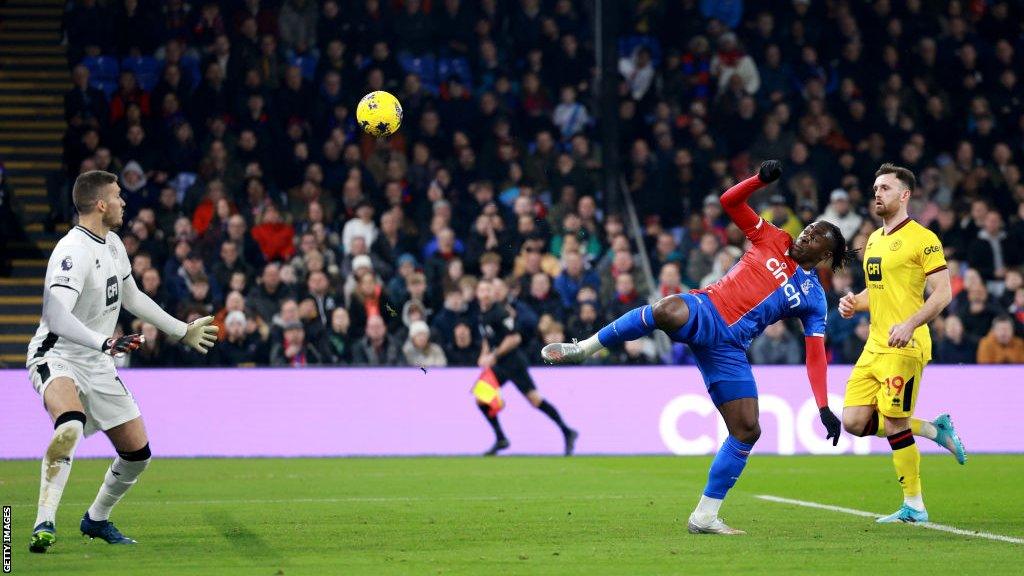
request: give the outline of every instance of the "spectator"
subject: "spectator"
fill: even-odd
[[[437,344],[430,341],[430,329],[424,321],[418,320],[410,325],[408,338],[402,348],[406,364],[423,368],[434,367],[443,367],[447,365],[447,360],[441,347]]]
[[[259,357],[258,348],[260,344],[258,337],[247,332],[248,322],[244,312],[237,309],[227,314],[224,320],[224,337],[211,351],[211,366],[236,367],[254,364]]]
[[[480,354],[480,345],[474,341],[472,330],[468,324],[464,322],[458,322],[453,329],[453,337],[445,348],[445,352],[449,366],[453,366],[476,367]]]
[[[740,48],[736,35],[731,32],[725,32],[718,40],[719,50],[711,60],[711,74],[718,77],[718,87],[720,92],[724,92],[730,84],[733,77],[739,78],[741,87],[746,95],[753,95],[757,93],[760,87],[760,78],[757,67],[753,59]]]
[[[253,286],[248,295],[249,304],[262,318],[267,319],[273,318],[278,312],[283,302],[294,297],[291,288],[282,282],[280,265],[276,263],[269,263],[264,267],[260,278],[256,286]]]
[[[577,252],[565,252],[562,258],[565,267],[555,280],[554,287],[561,299],[563,309],[571,309],[575,303],[577,295],[583,286],[588,286],[598,289],[601,281],[598,275],[592,270],[585,269],[583,257]]]
[[[352,360],[353,339],[350,333],[350,316],[346,308],[338,307],[332,311],[330,324],[325,335],[325,342],[327,349],[331,356],[332,364],[349,364]]]
[[[74,67],[72,71],[73,88],[64,94],[65,121],[73,128],[79,130],[90,128],[100,129],[106,127],[109,119],[106,97],[102,91],[91,86],[89,82],[90,76],[89,69],[80,64]]]
[[[801,347],[794,336],[787,330],[784,321],[778,321],[766,327],[762,335],[754,339],[748,351],[753,364],[798,364],[802,363]]]
[[[1024,339],[1014,335],[1013,317],[1002,313],[993,320],[991,329],[988,334],[979,341],[977,353],[977,363],[982,364],[1019,364],[1024,363]]]
[[[130,362],[132,367],[149,368],[160,368],[172,366],[172,356],[168,354],[164,341],[163,334],[157,330],[155,326],[147,322],[136,321],[139,323],[138,327],[133,327],[133,331],[141,333],[145,339],[144,343],[131,355]]]
[[[317,46],[317,32],[318,10],[317,3],[312,0],[285,0],[281,9],[279,18],[280,38],[285,49],[293,51],[298,54],[304,54]]]
[[[976,339],[980,339],[989,332],[993,321],[997,315],[997,311],[984,284],[976,283],[965,290],[967,303],[965,308],[961,311],[959,315],[967,334]]]
[[[650,50],[644,46],[638,46],[629,57],[620,58],[618,65],[619,73],[624,76],[629,87],[629,95],[636,101],[641,101],[645,99],[655,79],[655,73],[651,58]]]
[[[353,363],[357,365],[380,366],[400,366],[405,364],[400,347],[393,337],[387,331],[387,327],[383,319],[378,315],[369,317],[366,322],[366,335],[355,344],[353,351]]]
[[[824,221],[832,223],[839,227],[847,241],[851,241],[858,231],[863,221],[863,217],[852,210],[849,195],[845,190],[839,188],[832,191],[830,195],[830,202],[825,211],[821,214],[820,219]]]
[[[997,211],[988,211],[984,216],[982,229],[978,231],[977,236],[968,246],[967,259],[973,268],[977,269],[983,280],[987,282],[990,290],[994,287],[993,282],[997,283],[1005,277],[1007,267],[1021,265],[1022,248],[1009,238],[1004,229],[1002,216]]]
[[[253,238],[259,246],[262,256],[268,261],[284,260],[292,257],[296,251],[293,244],[294,230],[291,225],[284,222],[278,209],[272,205],[268,205],[264,211],[260,223],[253,227],[251,234]]]
[[[561,320],[563,316],[563,307],[561,298],[556,292],[552,290],[552,282],[550,277],[546,274],[542,272],[537,272],[531,276],[530,280],[529,293],[523,298],[523,302],[532,308],[538,316],[549,315],[557,320]]]
[[[374,212],[373,206],[367,201],[363,201],[358,204],[355,211],[356,218],[351,219],[346,223],[342,232],[342,243],[343,247],[346,252],[351,252],[353,239],[356,237],[362,237],[367,246],[372,246],[376,240],[378,235],[378,230],[376,225],[373,220]]]
[[[964,331],[964,327],[959,317],[950,315],[945,318],[943,326],[944,330],[944,337],[938,344],[935,351],[935,362],[943,364],[974,364],[978,351],[978,341]]]
[[[281,341],[274,344],[271,349],[270,356],[270,362],[272,366],[278,366],[301,367],[326,363],[327,359],[323,357],[318,349],[306,342],[306,332],[301,322],[295,321],[283,325],[283,336]]]

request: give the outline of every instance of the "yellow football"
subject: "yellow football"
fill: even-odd
[[[385,91],[374,91],[364,96],[357,104],[356,117],[360,127],[369,134],[379,138],[388,136],[397,131],[401,123],[403,113],[401,105],[396,97]]]

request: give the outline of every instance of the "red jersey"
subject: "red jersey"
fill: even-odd
[[[752,230],[743,230],[753,244],[752,248],[744,254],[738,263],[730,269],[726,275],[700,292],[706,292],[727,325],[732,325],[756,308],[778,289],[785,286],[798,267],[797,263],[786,254],[794,241],[789,234],[761,219]]]

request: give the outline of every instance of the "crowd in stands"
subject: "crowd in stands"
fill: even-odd
[[[1024,362],[1024,183],[1020,176],[1024,152],[1024,16],[1014,2],[831,1],[619,2],[618,118],[597,118],[591,3],[574,0],[195,0],[73,0],[64,15],[73,86],[66,94],[65,170],[49,183],[56,221],[71,221],[70,184],[82,170],[103,169],[120,174],[128,207],[122,233],[139,286],[166,309],[185,319],[214,314],[223,339],[208,358],[177,347],[126,314],[121,329],[145,332],[147,344],[130,358],[133,366],[270,365],[476,366],[480,343],[476,327],[475,285],[483,278],[496,283],[535,362],[544,343],[589,336],[610,319],[659,295],[703,287],[723,276],[744,252],[744,235],[724,217],[717,196],[765,159],[778,158],[786,165],[782,181],[751,199],[766,220],[794,235],[816,218],[834,222],[857,248],[880,223],[869,211],[874,170],[888,160],[906,166],[919,176],[910,215],[940,235],[953,280],[954,302],[933,324],[936,363]],[[866,317],[842,320],[834,309],[840,295],[865,286],[858,262],[842,272],[819,271],[829,294],[828,347],[832,362],[855,362],[867,335]],[[634,236],[600,184],[599,130],[601,121],[617,121],[622,174],[643,228]],[[352,118],[359,97],[378,88],[392,91],[405,107],[402,129],[386,141],[360,134]],[[749,355],[758,363],[803,363],[798,326],[779,323],[754,342]],[[693,361],[684,345],[661,357],[646,339],[609,352],[594,362],[634,364]]]

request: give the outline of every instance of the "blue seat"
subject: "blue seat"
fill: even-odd
[[[456,76],[462,82],[468,86],[472,86],[472,72],[468,61],[464,58],[440,58],[437,63],[438,81],[444,81],[452,76]]]
[[[437,62],[434,56],[430,55],[420,56],[413,56],[405,54],[399,56],[399,62],[406,73],[416,73],[424,84],[435,84],[438,82],[437,69]]]
[[[90,73],[90,79],[96,81],[117,81],[120,71],[120,67],[116,58],[109,56],[90,57],[83,58],[81,63],[89,69]]]
[[[122,70],[127,70],[132,72],[135,76],[139,87],[146,91],[151,91],[155,86],[159,80],[162,69],[161,63],[155,58],[147,56],[142,56],[138,57],[126,57],[121,62]]]
[[[290,62],[291,65],[297,66],[301,69],[302,77],[308,81],[312,81],[315,75],[318,63],[318,59],[315,55],[309,54],[293,57]]]
[[[199,59],[191,56],[182,56],[179,63],[183,77],[187,77],[190,81],[193,88],[195,88],[199,86],[201,79],[201,72]]]
[[[95,80],[90,77],[89,85],[92,87],[103,91],[108,101],[109,101],[112,95],[117,89],[119,84],[117,80]]]

